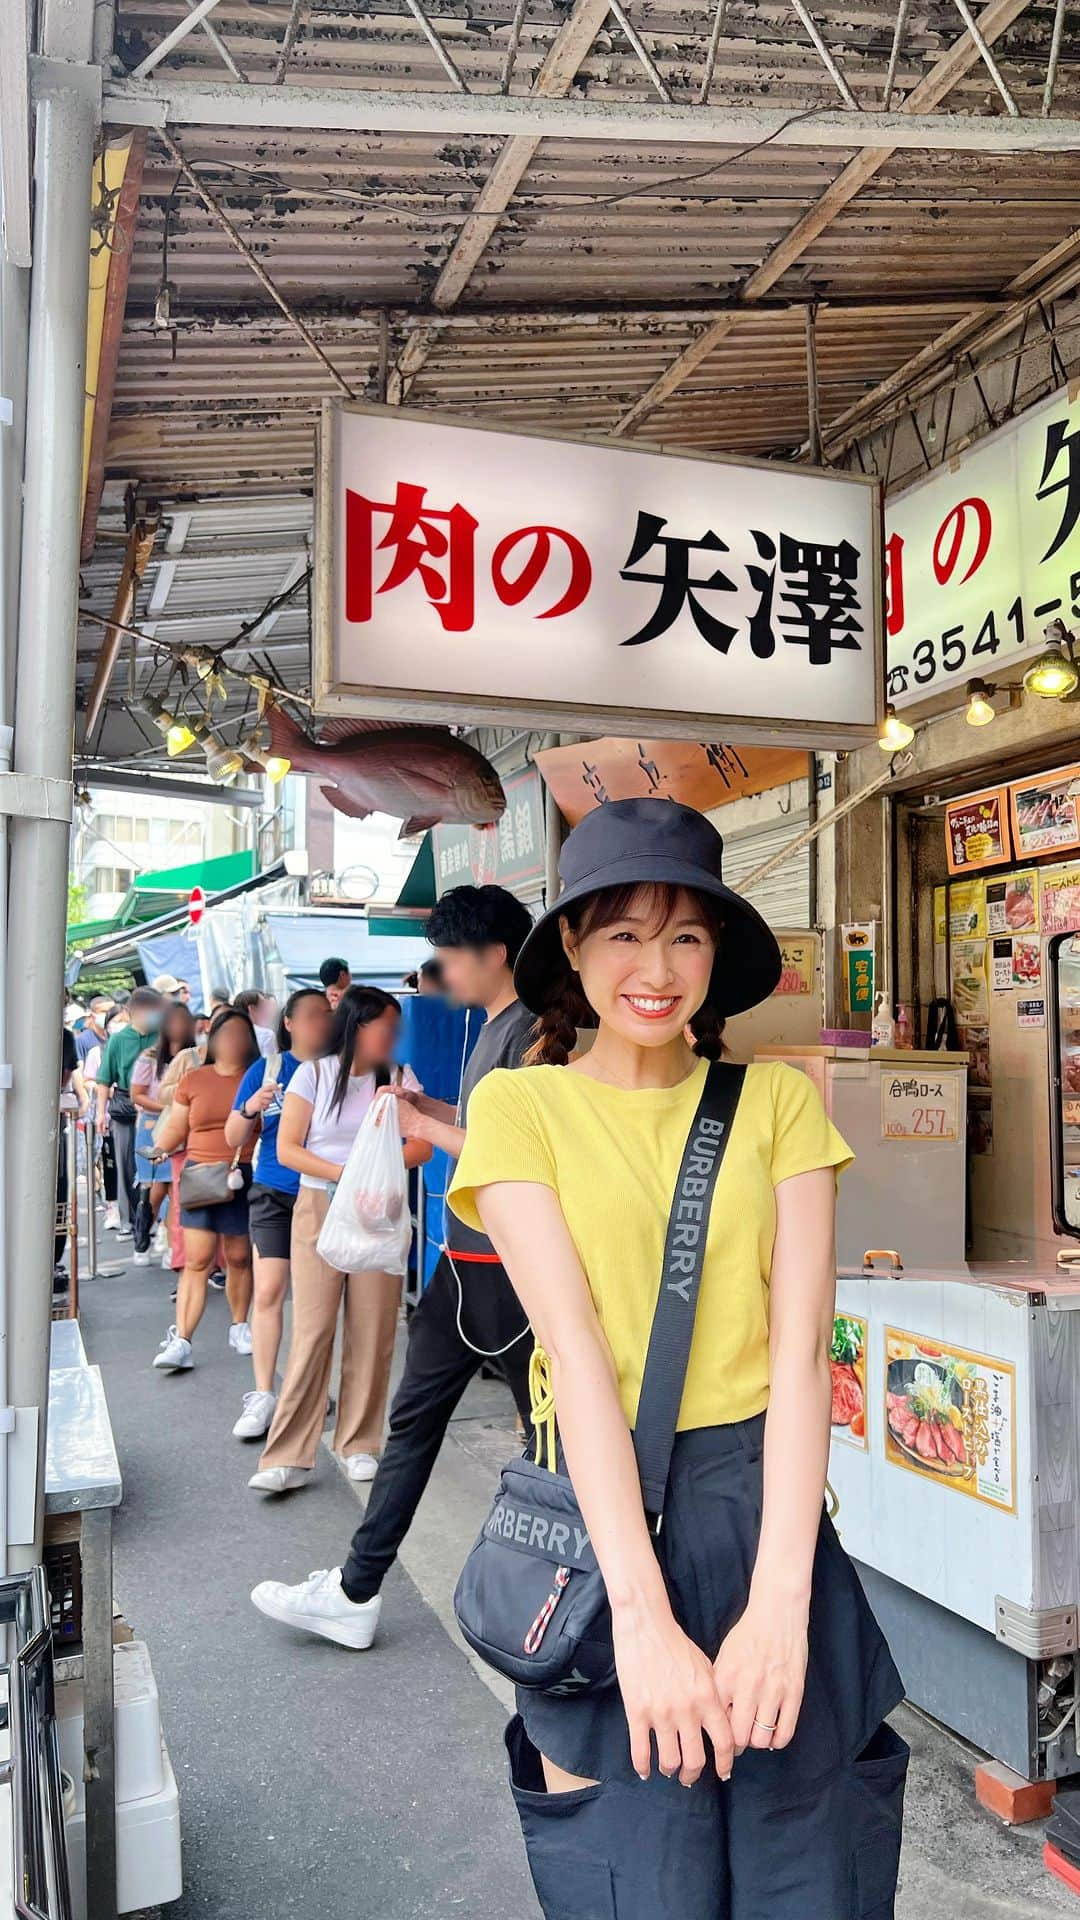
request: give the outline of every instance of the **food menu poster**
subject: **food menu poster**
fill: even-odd
[[[1009,823],[1009,796],[1007,787],[999,787],[952,802],[946,808],[945,821],[948,873],[957,875],[1008,863],[1012,857]]]
[[[954,880],[948,887],[949,934],[951,940],[984,937],[987,931],[986,918],[986,883],[981,879]]]
[[[1037,933],[1039,929],[1039,878],[1037,869],[1027,869],[985,883],[985,913],[986,931],[989,935],[1004,934]]]
[[[868,1322],[863,1317],[836,1314],[830,1353],[832,1380],[832,1404],[831,1425],[832,1437],[865,1452],[868,1446],[866,1408]]]
[[[1016,1512],[1016,1369],[1008,1362],[947,1344],[921,1334],[885,1327],[885,1451],[889,1463],[1006,1512]]]
[[[1080,866],[1070,866],[1043,871],[1041,878],[1042,928],[1044,936],[1080,930]]]
[[[1080,847],[1080,765],[1072,765],[1045,775],[1012,784],[1009,790],[1014,844],[1018,858]]]

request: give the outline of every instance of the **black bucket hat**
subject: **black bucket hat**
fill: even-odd
[[[568,906],[603,889],[627,885],[664,884],[709,896],[721,904],[725,931],[714,969],[708,1001],[722,1017],[737,1014],[768,998],[779,981],[783,963],[776,937],[757,911],[724,883],[722,876],[723,839],[702,813],[664,799],[646,798],[606,802],[585,817],[567,838],[558,863],[564,889],[531,930],[519,954],[513,978],[521,1001],[536,1014],[544,1012],[570,967],[562,945],[558,919]]]

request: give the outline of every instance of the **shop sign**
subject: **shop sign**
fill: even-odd
[[[886,1459],[893,1464],[1007,1512],[1016,1511],[1015,1369],[1010,1363],[887,1326],[885,1330],[886,1376]]]
[[[1019,1029],[1040,1029],[1046,1027],[1046,1007],[1045,998],[1018,999],[1016,1003],[1017,1025]]]
[[[945,820],[947,862],[949,874],[960,874],[1007,863],[1011,857],[1008,816],[1008,789],[999,787],[947,804]]]
[[[518,894],[532,891],[545,875],[546,867],[543,789],[537,769],[532,765],[502,779],[507,808],[496,824],[480,828],[450,824],[433,828],[433,848],[437,893],[440,897],[455,886],[497,883]]]
[[[569,826],[576,826],[589,812],[610,800],[661,797],[707,812],[732,801],[807,778],[808,755],[796,750],[731,745],[720,741],[677,741],[607,737],[540,751],[534,756],[547,786]]]
[[[1063,389],[890,503],[886,513],[888,697],[898,708],[1013,666],[1045,647],[1044,629],[1057,618],[1070,628],[1080,616],[1080,400]]]
[[[1026,781],[1014,783],[1010,788],[1014,843],[1018,858],[1080,847],[1080,765],[1073,765]]]
[[[985,885],[985,920],[987,934],[1037,932],[1039,928],[1039,878],[1037,870],[1029,869],[998,880],[988,880]]]
[[[881,1132],[884,1139],[893,1141],[950,1142],[959,1139],[960,1113],[959,1097],[961,1074],[955,1070],[946,1069],[939,1072],[888,1073],[883,1071],[881,1077]]]
[[[868,1446],[866,1410],[868,1322],[860,1316],[836,1314],[830,1353],[832,1388],[831,1432],[833,1441],[841,1441],[866,1452]]]
[[[774,994],[790,996],[810,994],[813,990],[818,948],[816,937],[812,934],[802,936],[778,936],[782,959],[782,972]]]
[[[1044,869],[1040,875],[1040,890],[1042,929],[1045,936],[1080,930],[1080,865]]]
[[[841,748],[874,737],[884,695],[878,484],[861,475],[528,435],[401,409],[327,402],[322,413],[316,529],[315,689],[317,711],[566,728],[571,731]]]
[[[872,1013],[874,1000],[875,956],[875,922],[845,924],[842,928],[842,946],[844,954],[848,1013]]]

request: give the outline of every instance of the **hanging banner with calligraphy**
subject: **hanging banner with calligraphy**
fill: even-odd
[[[1044,629],[1057,618],[1070,628],[1080,617],[1080,398],[1063,389],[889,503],[886,514],[888,699],[899,708],[1016,664],[1046,647]]]
[[[945,827],[948,872],[957,875],[1007,863],[1011,857],[1008,811],[1008,789],[1001,787],[978,793],[950,803],[946,806]]]
[[[439,897],[455,886],[497,883],[520,897],[532,897],[546,876],[544,789],[534,764],[501,778],[507,806],[496,825],[480,828],[454,824],[438,825],[432,830],[436,888]]]
[[[705,813],[732,801],[808,777],[808,756],[797,750],[727,745],[718,741],[691,742],[608,737],[540,751],[535,757],[545,781],[568,825],[574,827],[591,810],[607,801],[641,797],[667,797]]]
[[[878,484],[859,474],[680,455],[610,443],[563,440],[480,427],[423,412],[324,402],[318,460],[314,673],[317,711],[544,727],[627,736],[756,740],[777,746],[844,747],[875,737],[884,694]]]

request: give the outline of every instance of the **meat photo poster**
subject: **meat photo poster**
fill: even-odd
[[[928,1336],[886,1327],[885,1451],[888,1462],[1005,1511],[1016,1511],[1015,1369],[1010,1363],[955,1347]]]

